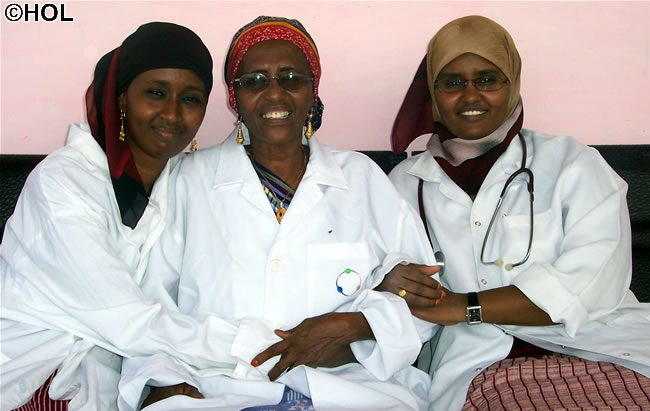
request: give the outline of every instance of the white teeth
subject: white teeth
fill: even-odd
[[[290,113],[287,111],[283,111],[281,112],[273,112],[265,113],[261,116],[265,119],[283,119],[288,117]]]
[[[460,115],[466,116],[470,116],[479,115],[485,113],[485,111],[471,110],[463,112],[460,113]]]

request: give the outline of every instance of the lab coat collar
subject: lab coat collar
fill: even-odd
[[[519,137],[515,137],[511,142],[506,150],[497,160],[486,177],[481,190],[506,178],[517,170],[521,165],[522,146]],[[451,182],[451,180],[437,163],[433,156],[427,150],[417,157],[417,159],[408,171],[409,174],[428,182],[442,183],[443,182]],[[528,131],[522,130],[522,134],[526,143],[527,151],[526,163],[529,168],[534,152],[534,148],[531,139],[526,137]]]
[[[348,189],[347,181],[341,168],[334,158],[332,151],[319,143],[316,137],[312,137],[308,142],[310,150],[310,157],[308,166],[305,175],[316,184],[331,186],[344,189]]]
[[[481,187],[481,191],[490,187],[495,184],[502,184],[506,179],[520,168],[522,163],[521,159],[523,148],[519,137],[515,136],[504,153],[498,158],[486,177]],[[531,169],[531,164],[534,153],[534,148],[532,140],[526,137],[527,133],[524,129],[521,133],[525,142],[527,151],[526,160],[526,166]]]
[[[74,147],[76,149],[84,153],[86,159],[95,165],[100,169],[106,169],[105,177],[109,176],[107,161],[106,155],[92,135],[88,124],[82,123],[75,123],[70,125],[66,139],[66,146]]]
[[[241,183],[249,179],[251,173],[246,171],[249,168],[254,172],[247,158],[244,146],[236,143],[237,128],[235,128],[222,144],[222,147],[219,160],[215,171],[214,184],[214,188],[226,185]],[[248,131],[242,128],[246,134]]]
[[[259,183],[258,178],[248,160],[243,146],[236,143],[237,128],[227,138],[223,144],[220,159],[216,171],[214,182],[215,187],[231,184],[242,183],[252,177],[252,182]],[[310,150],[310,157],[302,181],[309,181],[315,184],[331,186],[348,189],[346,179],[340,166],[334,158],[332,152],[318,142],[313,136],[308,142]],[[243,134],[249,132],[242,127]]]

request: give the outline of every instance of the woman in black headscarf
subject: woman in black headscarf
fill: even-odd
[[[149,258],[149,251],[162,231],[167,201],[168,186],[180,153],[193,140],[204,116],[212,82],[212,60],[209,52],[198,36],[187,28],[169,23],[154,22],[143,25],[124,40],[123,44],[100,59],[86,97],[88,124],[72,124],[65,146],[48,156],[29,176],[12,217],[8,220],[0,252],[2,287],[1,349],[2,353],[2,408],[116,410],[116,390],[122,356],[167,352],[198,366],[216,366],[221,355],[207,346],[216,327],[208,317],[200,320],[166,310],[144,299],[139,286]]]

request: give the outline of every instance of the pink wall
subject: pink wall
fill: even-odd
[[[155,20],[171,21],[188,26],[200,35],[213,54],[215,82],[206,118],[198,136],[201,147],[220,143],[232,128],[236,119],[227,106],[222,67],[226,49],[236,29],[261,14],[280,15],[299,19],[312,34],[320,50],[323,68],[321,94],[326,106],[324,125],[316,135],[327,144],[349,149],[388,149],[390,131],[395,114],[432,35],[445,23],[454,18],[469,14],[481,14],[496,20],[509,30],[518,46],[523,62],[522,94],[526,112],[526,127],[553,134],[569,134],[588,144],[650,144],[649,116],[650,100],[650,2],[492,2],[375,1],[343,2],[321,1],[282,2],[271,1],[97,2],[64,1],[65,16],[75,21],[9,21],[4,13],[11,1],[2,1],[1,32],[1,68],[0,153],[47,153],[63,145],[68,123],[85,121],[83,98],[98,57],[116,46],[142,23]],[[420,138],[412,148],[423,148],[425,138]]]

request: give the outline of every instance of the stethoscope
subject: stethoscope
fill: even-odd
[[[495,209],[492,216],[482,244],[480,257],[481,263],[486,265],[493,264],[497,266],[502,266],[508,271],[525,263],[529,258],[531,252],[533,237],[533,213],[534,191],[534,178],[533,173],[530,169],[526,167],[527,147],[524,139],[520,132],[517,134],[522,145],[522,157],[521,166],[507,179],[501,192]],[[485,251],[488,240],[500,209],[504,199],[512,182],[521,174],[525,174],[529,177],[527,186],[529,194],[530,227],[527,251],[523,259],[515,263],[505,263],[503,259],[499,258],[493,261],[485,261]],[[422,195],[423,181],[420,177],[418,188],[418,201],[420,216],[424,224],[425,230],[430,243],[433,249],[433,244],[429,233],[424,210],[424,204]],[[440,276],[444,273],[446,263],[444,255],[441,250],[434,253],[440,269]]]

